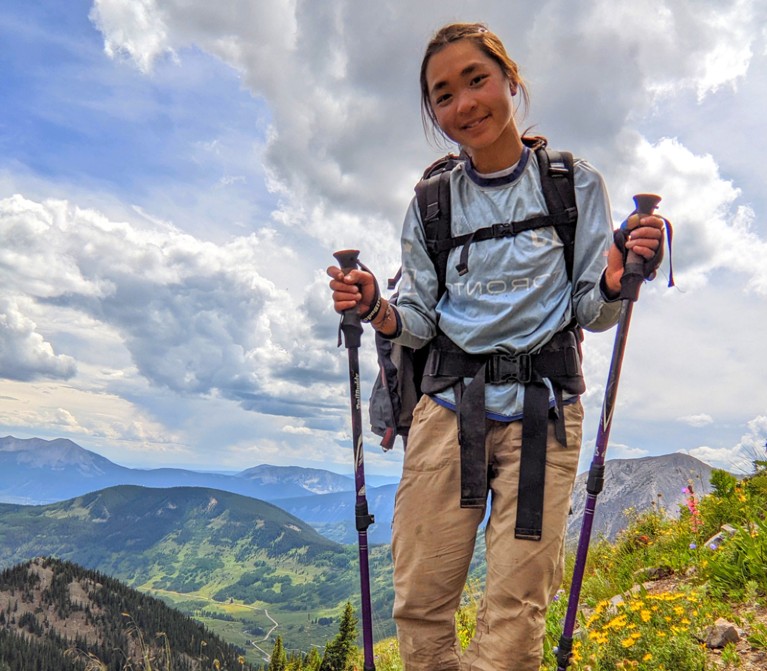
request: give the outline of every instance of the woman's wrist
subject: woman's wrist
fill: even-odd
[[[374,318],[370,320],[371,326],[377,331],[379,331],[385,335],[390,335],[394,333],[396,329],[396,318],[394,314],[394,309],[387,299],[381,299],[381,303],[380,308]]]

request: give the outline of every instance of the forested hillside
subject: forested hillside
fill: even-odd
[[[138,592],[103,574],[55,559],[36,559],[0,572],[0,671],[80,671],[97,668],[101,671],[122,671],[126,668],[170,668],[180,671],[195,671],[215,668],[244,670],[252,668],[245,662],[244,652],[231,646],[199,624],[158,600]]]

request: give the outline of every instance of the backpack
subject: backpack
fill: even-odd
[[[453,248],[462,247],[458,269],[460,276],[468,272],[468,250],[474,241],[511,236],[523,231],[552,225],[562,241],[568,279],[572,280],[575,228],[577,223],[572,154],[547,149],[544,138],[523,138],[525,144],[535,151],[539,167],[542,190],[549,214],[535,217],[519,222],[505,222],[477,230],[470,234],[453,237],[451,231],[450,173],[464,158],[448,155],[429,166],[415,188],[416,198],[425,233],[429,254],[437,272],[439,297],[445,290],[448,255]],[[376,332],[375,337],[379,369],[369,401],[369,416],[372,431],[382,438],[381,445],[384,450],[393,449],[397,435],[402,437],[403,447],[407,448],[407,438],[412,419],[412,412],[421,395],[421,382],[429,348],[425,346],[417,350],[394,343]],[[389,281],[388,288],[394,291],[402,269]],[[389,301],[396,305],[397,293]]]

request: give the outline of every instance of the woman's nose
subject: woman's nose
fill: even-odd
[[[458,103],[457,108],[459,112],[463,112],[470,111],[476,106],[476,102],[474,97],[471,91],[466,90],[461,92],[458,96]]]

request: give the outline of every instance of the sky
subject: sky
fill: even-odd
[[[668,258],[634,307],[607,458],[632,458],[682,451],[720,468],[746,473],[767,442],[767,354],[767,194],[764,167],[767,143],[761,114],[767,105],[767,3],[762,0],[583,0],[300,1],[198,0],[3,0],[0,18],[0,433],[23,438],[67,438],[124,466],[238,471],[265,463],[352,472],[347,351],[337,347],[338,316],[332,310],[325,272],[336,249],[355,248],[381,279],[393,275],[399,264],[399,231],[414,185],[425,166],[451,148],[437,145],[424,133],[419,110],[418,71],[426,42],[441,25],[453,21],[483,21],[502,38],[529,86],[531,103],[518,124],[548,137],[550,146],[589,160],[606,178],[616,225],[633,209],[632,194],[655,191],[663,197],[659,211],[674,224],[672,256],[676,288],[667,288]],[[588,381],[581,469],[591,460],[615,333],[587,334],[584,368]],[[401,471],[402,449],[384,454],[375,435],[364,432],[366,472],[395,476]],[[367,399],[376,371],[373,332],[365,331],[361,348],[362,394]]]

